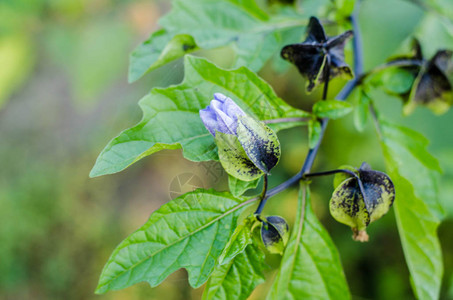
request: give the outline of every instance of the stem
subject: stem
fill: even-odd
[[[294,184],[299,182],[302,178],[302,175],[298,173],[286,181],[275,187],[269,190],[267,194],[267,198],[268,198],[288,188]]]
[[[255,212],[255,215],[260,215],[266,203],[269,196],[266,195],[268,187],[268,176],[266,173],[264,176],[264,185],[263,190],[260,196],[258,197],[261,199],[259,204]]]
[[[326,172],[309,173],[303,174],[303,179],[311,177],[314,177],[325,176],[340,173],[346,173],[354,177],[357,177],[357,174],[350,170],[344,169],[335,169],[337,170],[325,171]]]
[[[324,86],[322,100],[326,100],[327,99],[328,89],[330,77],[330,62],[331,64],[330,56],[328,55],[326,55],[326,66],[324,76],[324,81],[325,79]]]

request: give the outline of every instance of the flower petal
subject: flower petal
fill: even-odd
[[[206,106],[208,107],[199,111],[200,117],[206,128],[213,136],[215,136],[215,132],[218,126],[217,123],[217,117],[215,113],[211,110],[210,106]]]

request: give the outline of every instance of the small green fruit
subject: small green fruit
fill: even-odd
[[[269,216],[262,221],[261,234],[261,238],[263,243],[270,253],[277,254],[282,254],[288,242],[289,236],[289,227],[285,220],[278,216]]]
[[[363,195],[357,178],[350,175],[339,184],[334,191],[330,203],[330,211],[332,216],[339,222],[350,226],[354,233],[353,238],[359,241],[368,241],[368,236],[366,233],[366,227],[386,214],[393,203],[395,196],[395,191],[394,186],[390,178],[384,173],[372,170],[365,162],[359,169],[355,171],[363,186]]]

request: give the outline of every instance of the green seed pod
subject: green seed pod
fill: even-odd
[[[261,230],[261,238],[263,243],[270,253],[278,254],[282,254],[287,244],[289,237],[289,227],[285,220],[278,216],[269,216],[263,220]]]
[[[332,216],[339,222],[350,226],[354,233],[353,238],[359,241],[368,241],[368,236],[366,233],[366,227],[386,214],[393,203],[395,196],[395,191],[393,183],[387,175],[381,172],[372,170],[365,162],[359,169],[355,171],[360,181],[356,177],[350,176],[338,185],[334,191],[330,203],[330,211]],[[361,182],[362,188],[360,186]]]

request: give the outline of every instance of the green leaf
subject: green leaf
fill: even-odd
[[[314,119],[311,119],[308,123],[308,130],[309,144],[309,148],[312,149],[318,144],[321,135],[322,127],[321,129],[321,124],[318,120]]]
[[[391,166],[389,161],[389,173],[395,183],[398,193],[397,199],[394,206],[398,229],[403,247],[404,254],[407,262],[411,277],[412,288],[418,299],[438,299],[440,290],[442,276],[443,272],[441,247],[437,235],[437,230],[439,223],[438,219],[431,214],[429,209],[422,199],[415,196],[413,185],[407,180],[399,175],[397,170],[390,171]]]
[[[250,244],[243,251],[227,264],[217,266],[210,278],[205,288],[202,299],[205,300],[217,299],[240,300],[244,300],[248,298],[256,286],[264,282],[265,278],[263,272],[265,268],[264,261],[264,255],[256,245]]]
[[[199,49],[190,35],[183,34],[171,36],[164,28],[151,34],[150,38],[142,43],[131,53],[130,57],[129,72],[128,79],[130,83],[134,82],[150,71],[157,68],[186,54]]]
[[[177,0],[172,3],[173,7],[170,13],[161,18],[159,23],[170,32],[177,33],[183,33],[192,35],[200,47],[206,49],[214,48],[226,45],[240,38],[242,34],[249,32],[263,25],[268,17],[264,12],[261,12],[261,20],[248,9],[248,5],[242,5],[242,1],[212,0],[201,0],[195,1]]]
[[[218,149],[219,158],[222,166],[228,174],[244,181],[252,181],[261,177],[263,173],[249,158],[236,136],[216,131],[215,139]]]
[[[343,272],[338,252],[328,234],[317,219],[311,207],[308,187],[302,184],[300,189],[298,205],[298,212],[294,228],[281,262],[281,266],[273,284],[267,299],[351,299],[344,274]]]
[[[254,164],[257,167],[263,172],[268,173],[278,162],[281,154],[280,143],[276,134],[276,133],[263,123],[256,120],[252,117],[245,115],[243,116],[239,116],[238,120],[237,135],[239,141],[248,157]]]
[[[188,273],[190,286],[199,287],[207,280],[214,268],[217,259],[228,241],[236,226],[237,218],[250,202],[233,198],[231,194],[199,189],[193,192],[183,195],[160,207],[141,228],[125,239],[115,250],[104,268],[100,278],[96,293],[104,293],[110,290],[118,290],[132,285],[139,282],[146,281],[153,287],[161,283],[168,275],[181,268],[185,268]]]
[[[248,245],[252,243],[252,229],[255,223],[257,223],[257,219],[253,215],[244,219],[241,224],[238,225],[219,258],[219,264],[223,265],[224,264],[228,263],[239,254],[243,252]]]
[[[438,299],[443,271],[442,254],[437,232],[439,218],[442,214],[442,209],[438,200],[435,172],[439,171],[438,163],[426,150],[427,140],[418,133],[406,128],[398,126],[382,121],[380,126],[382,134],[382,145],[388,172],[394,183],[396,191],[396,197],[394,205],[397,224],[406,260],[411,276],[412,287],[417,299]]]
[[[354,124],[357,130],[359,131],[363,131],[366,125],[366,123],[368,119],[370,103],[371,100],[369,98],[360,88],[356,88],[354,92],[354,96],[356,100],[356,104],[354,114]]]
[[[174,149],[183,148],[183,156],[192,161],[218,160],[218,156],[214,139],[204,126],[199,116],[199,110],[205,108],[210,102],[215,92],[220,92],[232,98],[244,111],[258,119],[265,120],[293,117],[306,117],[308,113],[292,108],[276,95],[270,86],[254,73],[243,67],[236,70],[229,71],[221,69],[204,59],[186,55],[185,60],[185,80],[179,85],[166,88],[155,88],[146,96],[139,103],[144,113],[142,120],[136,126],[124,131],[107,145],[98,158],[90,174],[91,177],[119,172],[140,159],[163,149]],[[295,122],[291,124],[283,123],[273,125],[274,130],[299,125]]]
[[[351,104],[347,102],[338,100],[322,100],[324,101],[319,101],[314,104],[313,109],[313,114],[321,118],[325,118],[336,119],[340,118],[346,115],[351,112],[353,108]]]
[[[205,49],[209,49],[227,45],[236,40],[239,40],[242,35],[256,29],[266,23],[263,21],[269,18],[264,12],[261,19],[252,14],[251,10],[247,9],[249,5],[242,5],[242,1],[212,0],[201,0],[195,1],[177,0],[172,2],[172,10],[166,15],[159,20],[159,24],[169,32],[181,34],[188,34],[192,35],[199,46]]]
[[[262,34],[251,33],[247,35],[243,34],[240,39],[236,43],[234,49],[236,53],[236,57],[234,65],[235,67],[246,66],[252,70],[259,71],[266,62],[275,53],[279,50],[282,45],[281,36],[276,32],[262,28]]]
[[[233,196],[238,197],[244,194],[247,190],[251,189],[255,189],[258,185],[260,180],[260,178],[257,179],[252,181],[246,181],[240,180],[230,175],[228,177],[228,181],[230,192]]]
[[[282,47],[281,31],[291,27],[302,26],[304,22],[292,20],[286,24],[279,20],[278,24],[263,11],[258,6],[253,0],[199,0],[195,1],[177,0],[173,2],[173,9],[158,22],[171,34],[187,34],[193,36],[197,45],[204,49],[210,49],[232,44],[237,54],[235,66],[246,66],[256,71],[260,69],[269,58]]]
[[[405,178],[414,185],[416,195],[425,201],[431,210],[438,218],[442,218],[444,213],[438,198],[437,175],[442,172],[438,161],[426,149],[429,143],[425,137],[416,131],[381,120],[380,126],[383,137],[383,143],[392,155],[392,160],[398,165],[400,175]]]
[[[399,68],[389,68],[383,73],[381,78],[383,87],[388,93],[393,94],[404,94],[410,91],[415,78],[413,73],[405,69]]]

